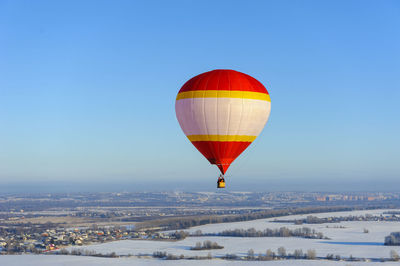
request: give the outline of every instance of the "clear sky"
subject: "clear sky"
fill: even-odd
[[[256,78],[266,86],[271,95],[272,109],[270,119],[261,135],[234,163],[228,171],[231,187],[248,189],[244,185],[255,184],[262,189],[292,189],[295,183],[297,188],[328,188],[332,184],[351,184],[355,190],[362,184],[374,185],[384,182],[388,190],[400,181],[400,1],[158,1],[32,1],[0,0],[0,184],[35,182],[107,182],[140,184],[146,189],[153,188],[149,184],[156,182],[173,188],[191,180],[205,188],[214,188],[218,170],[209,164],[184,136],[176,119],[174,107],[176,94],[185,81],[197,74],[219,68],[239,70]]]

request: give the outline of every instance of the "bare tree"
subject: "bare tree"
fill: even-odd
[[[279,247],[277,251],[279,256],[281,257],[285,257],[286,255],[286,249],[283,247]]]
[[[69,251],[66,249],[64,248],[62,249],[58,252],[62,255],[69,255]]]
[[[202,235],[202,231],[201,230],[197,230],[194,232],[194,236],[201,236]]]
[[[301,249],[297,249],[294,251],[294,255],[295,259],[299,259],[303,257],[303,251]]]
[[[395,261],[399,261],[400,258],[399,255],[395,250],[391,250],[390,252],[390,256],[391,260]]]
[[[326,257],[326,259],[331,260],[333,260],[334,256],[334,254],[327,254]],[[351,256],[350,255],[350,257],[351,257]]]
[[[272,260],[275,254],[273,253],[271,249],[268,249],[266,252],[266,259],[268,260]]]
[[[255,256],[254,255],[254,251],[255,250],[252,249],[248,250],[248,252],[247,256],[249,260],[254,260]]]
[[[314,249],[310,249],[308,250],[307,251],[307,259],[313,260],[316,259],[316,251]]]

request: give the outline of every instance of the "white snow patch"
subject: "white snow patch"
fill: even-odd
[[[94,257],[72,256],[50,255],[4,255],[0,257],[0,265],[15,266],[55,266],[90,266],[94,265],[99,266],[134,266],[138,265],[142,266],[177,266],[200,266],[204,265],[219,266],[229,265],[240,266],[259,266],[263,265],[280,266],[296,265],[299,266],[344,266],[348,265],[355,266],[377,266],[381,265],[386,266],[394,266],[399,264],[395,262],[387,262],[383,263],[377,262],[346,262],[342,261],[338,262],[332,261],[289,260],[285,261],[234,261],[216,260],[218,259],[197,261],[193,260],[176,260],[171,261],[151,259],[121,258],[100,258]]]

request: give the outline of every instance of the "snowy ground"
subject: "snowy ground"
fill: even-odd
[[[272,221],[277,220],[291,220],[305,218],[310,215],[315,216],[320,218],[331,217],[339,217],[343,216],[345,217],[350,215],[355,216],[370,214],[376,216],[378,216],[388,211],[400,211],[400,210],[383,210],[365,210],[359,211],[337,212],[317,213],[313,214],[297,215],[283,216],[281,217],[262,219],[250,221],[230,223],[210,224],[202,226],[194,227],[185,231],[194,232],[199,229],[204,233],[222,232],[223,230],[240,228],[245,229],[253,227],[258,230],[262,230],[266,228],[278,228],[284,226],[291,228],[298,228],[303,226],[313,228],[319,228],[326,227],[326,225],[333,226],[339,224],[329,224],[313,225],[309,224],[299,225],[295,225],[287,223],[272,223]],[[338,225],[344,225],[343,222]],[[399,225],[400,223],[394,223]]]
[[[234,229],[239,228],[244,229],[253,227],[259,230],[267,228],[277,228],[285,226],[291,228],[307,227],[312,228],[330,238],[330,240],[266,237],[258,238],[222,237],[189,237],[178,242],[142,240],[125,240],[79,247],[80,248],[95,251],[99,253],[108,253],[115,252],[119,255],[150,255],[155,251],[164,251],[175,255],[196,256],[194,255],[205,256],[210,253],[215,257],[220,257],[228,253],[242,256],[246,255],[249,249],[253,249],[256,255],[263,253],[268,249],[275,251],[282,246],[286,248],[287,252],[293,253],[294,249],[302,249],[304,253],[309,249],[315,249],[318,256],[325,257],[328,253],[344,257],[377,258],[389,258],[391,249],[400,254],[400,247],[383,246],[384,237],[395,231],[400,231],[400,222],[365,222],[361,221],[321,224],[313,224],[295,225],[287,223],[280,223],[272,222],[275,218],[243,222],[206,225],[192,228],[187,231],[193,232],[199,229],[204,233],[216,233],[228,229]],[[0,256],[0,265],[59,265],[101,265],[105,264],[120,265],[220,265],[332,265],[400,265],[400,263],[373,263],[321,261],[305,261],[293,260],[269,262],[235,262],[216,259],[203,261],[165,261],[153,259],[123,258],[114,259],[66,256],[41,256],[25,255],[23,256]],[[214,241],[225,247],[219,250],[191,251],[190,248],[197,242],[206,240]],[[380,216],[385,210],[373,210],[371,211],[363,211],[328,213],[312,214],[313,216],[324,217],[371,214]],[[309,215],[292,215],[294,216],[279,217],[276,219],[298,219]],[[364,228],[368,229],[370,233],[363,233]],[[333,228],[336,226],[343,226],[346,228]]]
[[[391,249],[400,254],[400,247],[383,246],[384,237],[395,231],[400,231],[400,222],[366,222],[362,221],[321,224],[311,224],[297,225],[286,223],[280,223],[272,222],[276,218],[270,218],[244,222],[213,224],[196,227],[187,230],[193,232],[199,229],[204,233],[216,233],[228,229],[233,229],[240,228],[244,229],[253,227],[259,230],[267,228],[277,228],[285,226],[291,228],[307,227],[312,228],[330,238],[330,240],[295,238],[282,238],[274,237],[252,238],[230,237],[189,237],[180,241],[174,242],[143,240],[126,240],[87,246],[81,248],[91,250],[102,253],[109,253],[113,251],[120,255],[126,255],[130,254],[135,255],[150,255],[155,251],[161,251],[177,255],[193,256],[197,255],[204,256],[210,253],[214,256],[220,257],[226,254],[246,255],[249,249],[253,249],[256,254],[265,253],[268,248],[275,252],[281,246],[286,248],[287,252],[293,253],[294,249],[302,249],[304,253],[309,249],[315,249],[318,256],[325,256],[329,254],[339,255],[345,257],[375,258],[389,258]],[[363,211],[328,213],[312,214],[318,217],[347,216],[350,215],[363,215],[368,214],[379,215],[387,210],[373,210],[371,211]],[[224,249],[216,250],[193,251],[189,248],[193,246],[198,242],[202,242],[205,240],[210,240],[224,246]],[[298,219],[308,215],[292,215],[294,216],[279,217],[278,219]],[[368,229],[370,233],[363,233],[364,228]],[[346,228],[333,228],[336,226],[343,226]]]
[[[382,263],[378,262],[374,263],[370,262],[348,262],[318,261],[303,260],[271,261],[250,261],[246,262],[218,260],[219,259],[197,261],[191,260],[190,261],[186,260],[170,261],[150,259],[122,258],[107,258],[85,257],[69,256],[47,255],[5,255],[0,257],[0,265],[9,266],[55,266],[53,265],[62,266],[95,266],[111,266],[109,265],[118,266],[159,266],[187,266],[185,265],[194,266],[210,265],[213,266],[259,266],[263,265],[272,266],[286,266],[290,265],[303,266],[383,266],[396,266],[400,264],[397,262],[388,262]]]

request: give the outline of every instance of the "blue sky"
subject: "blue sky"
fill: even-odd
[[[233,187],[239,184],[279,184],[280,190],[286,184],[296,182],[305,188],[319,182],[322,187],[333,182],[351,182],[356,189],[360,182],[374,184],[383,180],[389,185],[400,181],[400,1],[61,1],[0,1],[0,183],[36,181],[98,182],[167,183],[172,187],[188,180],[214,187],[218,169],[209,164],[184,136],[175,117],[174,107],[176,94],[185,81],[197,74],[217,68],[233,69],[252,75],[268,88],[273,103],[269,122],[260,136],[229,169],[228,176]]]

